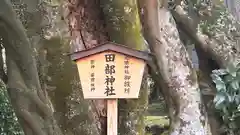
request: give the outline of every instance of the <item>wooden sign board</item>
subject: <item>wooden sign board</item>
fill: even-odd
[[[119,98],[138,98],[145,66],[146,65],[144,60],[148,60],[148,55],[144,52],[139,51],[123,46],[113,43],[105,43],[94,48],[74,53],[71,56],[74,61],[76,61],[81,82],[83,93],[85,99],[107,99],[107,123],[108,127],[107,131],[107,135],[117,135],[117,111],[118,113],[117,100]]]
[[[134,50],[130,48],[112,43],[108,43],[91,49],[76,53],[72,55],[72,59],[76,61],[83,91],[84,99],[108,99],[129,98],[138,98],[139,92],[141,85],[143,73],[144,73],[145,61],[148,57],[144,52]]]
[[[140,88],[143,74],[144,70],[145,64],[144,60],[138,59],[118,53],[111,51],[107,51],[97,54],[93,55],[89,57],[84,58],[77,61],[77,65],[80,77],[82,87],[84,96],[84,98],[89,99],[98,98],[96,99],[119,98],[138,98]]]

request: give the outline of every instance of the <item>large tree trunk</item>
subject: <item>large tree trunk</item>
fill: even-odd
[[[189,39],[193,41],[195,44],[198,52],[198,56],[200,60],[200,64],[201,76],[205,77],[200,77],[200,81],[205,82],[205,86],[208,85],[208,95],[204,95],[209,97],[207,102],[212,101],[213,97],[215,94],[215,89],[212,85],[212,80],[211,82],[210,76],[211,70],[221,67],[222,68],[226,68],[229,63],[236,63],[239,59],[239,25],[233,17],[229,13],[225,11],[223,6],[221,2],[213,3],[212,2],[212,6],[208,6],[211,8],[207,12],[207,14],[198,15],[197,17],[189,16],[190,13],[184,10],[181,5],[176,6],[173,12],[172,12],[180,29],[188,35]],[[208,114],[213,116],[210,117],[211,129],[214,135],[220,134],[221,130],[219,130],[219,122],[216,117],[214,119],[214,108],[208,108]],[[199,24],[200,29],[195,28]],[[218,64],[212,64],[216,62]]]
[[[110,41],[125,45],[132,48],[139,50],[146,51],[147,47],[141,34],[141,25],[138,13],[137,0],[105,0],[101,2],[101,6],[103,10],[107,29],[108,34],[110,38]],[[144,115],[147,108],[148,102],[148,91],[147,76],[147,72],[145,72],[142,82],[142,84],[139,95],[139,99],[129,100],[131,99],[126,99],[119,100],[119,133],[122,135],[145,135]]]
[[[77,72],[76,64],[70,60],[69,56],[65,55],[70,49],[69,45],[70,41],[69,27],[63,19],[63,14],[67,7],[66,8],[62,0],[58,2],[44,3],[43,2],[41,11],[43,11],[44,18],[49,18],[48,20],[44,20],[47,27],[43,28],[45,38],[41,42],[42,46],[39,50],[39,56],[43,62],[40,62],[40,68],[43,69],[40,73],[42,75],[45,88],[46,88],[53,103],[55,110],[54,115],[56,119],[64,134],[82,134],[87,135],[96,134],[100,134],[100,128],[95,117],[96,114],[95,105],[88,101],[83,99],[83,96],[80,83],[79,77]]]
[[[201,101],[200,90],[198,85],[197,78],[196,74],[192,67],[192,65],[186,50],[179,38],[178,30],[177,29],[174,20],[171,15],[171,14],[165,7],[166,3],[162,3],[160,10],[159,8],[160,6],[156,0],[149,1],[145,1],[145,10],[143,10],[144,14],[145,31],[147,30],[151,38],[147,38],[147,40],[153,53],[154,53],[157,59],[157,64],[160,70],[160,73],[169,91],[170,98],[173,97],[173,105],[175,109],[174,116],[171,127],[171,135],[202,135],[207,134],[207,129],[204,128],[207,126],[204,115],[200,112],[205,109],[203,109]]]
[[[133,48],[143,49],[144,44],[143,40],[140,34],[140,24],[138,18],[133,18],[138,16],[136,7],[133,8],[134,13],[129,15],[123,14],[119,14],[122,16],[126,16],[129,22],[133,16],[132,24],[123,23],[123,25],[119,27],[113,27],[107,30],[109,34],[105,33],[103,18],[103,14],[99,9],[99,3],[93,0],[93,1],[80,2],[78,1],[71,1],[69,4],[69,11],[74,11],[69,13],[69,21],[71,32],[73,49],[71,50],[76,51],[86,49],[95,46],[104,42],[108,40],[108,34],[112,41],[116,41],[116,39],[118,43],[124,43],[128,45]],[[143,83],[144,90],[141,90],[141,100],[124,100],[120,105],[120,120],[122,124],[119,125],[122,127],[119,134],[144,134],[144,129],[143,119],[144,113],[143,113],[146,108],[147,102],[146,104],[147,99],[146,88],[146,83]],[[103,104],[103,100],[93,100],[94,104],[95,104],[99,114],[96,118],[96,123],[100,121],[101,130],[106,132],[106,118],[105,101]],[[105,9],[109,9],[108,5],[113,3],[110,1],[104,1],[104,4],[102,4],[104,12],[104,16],[109,16],[105,20],[107,23],[107,27],[114,23],[108,20],[115,17],[115,10],[113,14],[109,14]],[[122,8],[119,12],[125,11],[124,10],[122,2],[118,2],[114,1],[114,6],[118,8],[118,9]],[[124,31],[128,28],[128,32],[121,33],[121,37],[117,38],[118,32],[112,29],[113,28],[120,29]],[[136,6],[136,1],[135,3],[129,7]],[[135,37],[137,38],[130,39],[130,37]],[[132,29],[132,26],[136,26],[136,27]],[[128,5],[128,1],[123,1],[126,2]],[[126,35],[123,37],[124,33]],[[107,134],[103,132],[102,134]]]
[[[75,64],[72,63],[68,56],[64,55],[67,52],[69,52],[69,36],[68,27],[62,19],[61,17],[62,13],[62,1],[53,3],[44,1],[34,0],[30,1],[26,0],[12,0],[13,3],[18,16],[22,20],[23,24],[26,29],[27,34],[35,50],[38,67],[38,72],[41,85],[44,95],[48,97],[49,94],[50,99],[53,103],[52,108],[54,111],[54,118],[64,134],[84,134],[88,135],[92,134],[96,134],[99,132],[94,119],[95,119],[93,114],[95,111],[90,103],[82,98],[81,87],[79,83],[79,78],[77,74],[76,75],[77,70]],[[93,127],[91,131],[88,131],[89,127]]]
[[[168,111],[168,115],[170,119],[170,126],[173,120],[174,122],[174,105],[172,97],[169,94],[168,86],[165,83],[163,79],[163,77],[159,72],[160,69],[156,63],[157,63],[157,58],[154,56],[153,55],[151,63],[150,60],[148,63],[150,68],[149,72],[150,71],[151,76],[155,82],[158,88],[160,88],[162,94],[163,94],[166,104]],[[143,28],[143,33],[144,37],[147,41],[150,46],[149,46],[153,51],[151,44],[155,44],[155,38],[152,34],[151,30],[148,30],[149,25],[146,19],[148,19],[146,15],[151,14],[154,18],[154,22],[157,22],[156,18],[153,16],[157,16],[157,12],[154,12],[157,10],[150,6],[148,2],[152,2],[153,1],[138,0],[139,12],[140,17]],[[164,3],[161,4],[164,5]],[[155,24],[150,24],[153,25]],[[154,27],[156,26],[151,26]]]
[[[216,117],[215,109],[212,103],[216,91],[211,79],[210,75],[213,69],[214,69],[218,68],[218,64],[216,64],[209,55],[206,55],[202,49],[195,45],[195,48],[197,55],[198,63],[199,67],[197,71],[198,75],[198,79],[199,85],[201,92],[204,105],[205,105],[207,117],[211,131],[212,135],[218,135],[220,134],[219,130],[220,126],[219,124],[218,117]],[[184,8],[188,7],[187,8],[189,11],[189,16],[190,14],[195,20],[195,22],[199,22],[204,16],[203,17],[199,17],[196,13],[197,12],[190,13],[190,11],[194,11],[193,6],[198,7],[196,1],[192,1],[192,3],[190,4],[185,5],[178,3],[175,2],[177,8],[172,8],[176,10],[180,4]],[[177,20],[175,15],[176,15],[175,11],[172,11],[173,14],[177,22],[178,29],[187,41],[193,44],[195,44],[189,36],[189,33],[186,33],[182,28],[180,23],[178,23],[178,18]],[[197,31],[197,29],[198,23],[194,23],[192,26],[196,28],[195,31]],[[207,5],[211,6],[209,5],[212,3],[207,3],[203,6]],[[198,8],[203,10],[206,8]]]
[[[43,135],[62,134],[53,116],[53,112],[49,106],[49,102],[46,97],[45,97],[41,88],[37,72],[36,62],[34,57],[33,49],[29,42],[23,27],[21,23],[17,18],[12,7],[10,2],[6,0],[2,0],[0,3],[1,36],[3,39],[3,45],[6,49],[7,63],[7,70],[8,80],[7,84],[8,90],[9,95],[14,108],[19,119],[19,121],[26,135]]]
[[[108,40],[108,36],[105,32],[103,18],[102,13],[99,6],[99,2],[95,0],[82,1],[76,0],[70,0],[66,3],[66,7],[69,10],[65,12],[65,16],[68,20],[69,27],[71,36],[71,51],[73,52],[80,51],[86,49],[88,49],[103,43],[107,41]],[[100,132],[96,133],[100,135],[105,135],[107,130],[106,131],[107,125],[106,110],[106,101],[104,100],[91,100],[92,106],[95,111],[93,115],[94,117],[94,123],[96,124],[96,128]]]

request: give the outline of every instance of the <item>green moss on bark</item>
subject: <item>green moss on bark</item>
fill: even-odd
[[[136,0],[102,0],[101,5],[104,13],[106,25],[107,25],[107,30],[110,40],[117,43],[126,45],[127,46],[139,50],[146,50],[146,46],[143,38],[141,34],[141,25],[138,13],[137,2]],[[120,135],[144,135],[145,133],[144,115],[148,104],[148,88],[146,78],[146,73],[144,77],[139,95],[139,99],[135,99],[133,100],[129,99],[125,100],[119,100],[119,131]]]
[[[101,3],[102,8],[104,12],[105,20],[107,23],[107,31],[109,35],[111,41],[118,43],[123,44],[135,49],[142,50],[146,49],[146,48],[144,44],[144,40],[141,34],[141,25],[138,13],[137,3],[136,0],[123,0],[119,1],[113,0],[114,1],[108,0],[102,0]]]
[[[43,41],[44,46],[44,50],[46,50],[47,54],[46,59],[50,64],[47,68],[46,74],[46,78],[49,78],[45,82],[47,86],[53,88],[51,91],[48,89],[49,96],[50,96],[54,105],[55,110],[55,115],[61,128],[65,134],[74,134],[93,135],[91,134],[97,135],[98,133],[97,129],[92,117],[89,107],[91,105],[88,101],[83,99],[83,97],[80,84],[79,85],[80,80],[79,79],[78,74],[76,74],[77,70],[75,63],[72,63],[69,57],[63,54],[69,51],[69,41],[66,39],[62,39],[59,37],[54,37],[50,39]]]

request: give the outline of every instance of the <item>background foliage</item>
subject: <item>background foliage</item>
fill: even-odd
[[[24,134],[17,120],[17,118],[12,107],[10,102],[9,102],[7,93],[6,88],[1,81],[0,86],[0,135],[24,135]]]
[[[213,70],[213,72],[211,76],[213,81],[215,84],[217,91],[216,95],[213,101],[218,114],[220,115],[223,122],[224,123],[223,127],[227,133],[232,134],[237,134],[238,131],[239,133],[240,119],[240,84],[239,86],[240,80],[240,64],[234,65],[235,64],[230,64],[227,69],[225,69]]]

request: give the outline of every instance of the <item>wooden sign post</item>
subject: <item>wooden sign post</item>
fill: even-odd
[[[107,117],[108,129],[107,131],[108,135],[117,135],[117,118],[118,114],[117,103],[117,99],[122,98],[138,98],[140,88],[145,65],[146,65],[146,60],[148,60],[148,53],[135,50],[118,44],[112,43],[106,43],[96,47],[86,50],[78,52],[71,54],[72,60],[76,61],[83,91],[84,99],[107,99]]]

